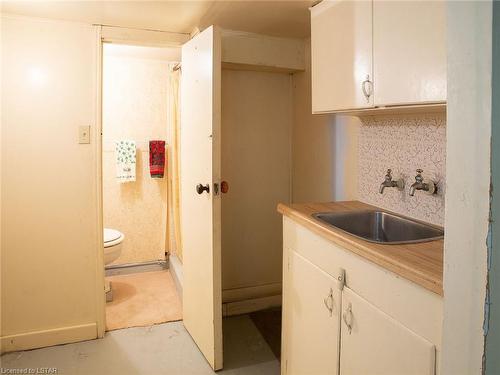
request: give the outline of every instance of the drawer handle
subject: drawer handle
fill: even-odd
[[[353,316],[352,309],[352,305],[350,302],[346,310],[343,314],[343,320],[346,325],[348,329],[349,334],[353,333],[352,332]]]
[[[325,306],[329,311],[330,316],[334,315],[333,314],[334,302],[333,294],[333,290],[331,287],[328,295],[325,299],[324,297],[324,302]]]

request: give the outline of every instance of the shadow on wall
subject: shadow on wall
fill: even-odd
[[[337,200],[348,200],[357,199],[357,156],[359,120],[355,117],[327,114],[312,115],[311,82],[310,39],[306,43],[306,71],[293,74],[293,121],[292,144],[292,202],[296,203],[305,202],[317,202]]]
[[[361,123],[359,118],[351,116],[335,115],[334,136],[335,145],[333,158],[334,178],[334,201],[355,200],[359,199],[358,188],[358,154],[359,134]]]

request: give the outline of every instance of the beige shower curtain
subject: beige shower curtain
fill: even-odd
[[[167,247],[170,251],[178,256],[182,262],[182,250],[180,210],[180,109],[180,92],[179,90],[181,69],[174,70],[175,65],[171,65],[170,70],[168,95],[169,99],[168,118],[169,135],[167,155],[168,161],[167,167],[168,173],[167,222]]]

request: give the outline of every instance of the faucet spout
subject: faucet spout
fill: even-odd
[[[415,183],[411,185],[409,189],[409,195],[413,197],[415,193],[416,188],[417,190],[417,185],[419,184]]]
[[[404,183],[402,179],[398,179],[397,181],[392,180],[392,172],[389,168],[383,182],[380,184],[379,191],[380,194],[384,194],[383,193],[386,187],[395,187],[399,189],[400,190],[402,190],[404,186]]]
[[[421,190],[429,193],[430,194],[435,194],[437,190],[436,184],[432,181],[424,182],[422,175],[423,170],[421,169],[417,169],[417,174],[415,177],[415,182],[410,186],[409,191],[409,195],[413,197],[415,193],[416,190]]]

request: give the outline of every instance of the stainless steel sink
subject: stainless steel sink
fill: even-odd
[[[370,242],[389,244],[415,243],[431,241],[444,238],[444,231],[436,227],[429,225],[407,218],[381,211],[373,210],[361,211],[316,213],[312,215],[316,219],[354,236]]]

